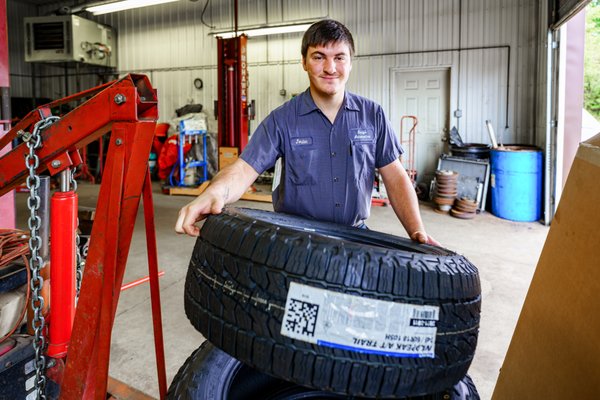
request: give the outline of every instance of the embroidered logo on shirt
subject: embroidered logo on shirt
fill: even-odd
[[[313,141],[312,137],[300,137],[296,138],[292,138],[292,145],[297,146],[301,146],[312,145]]]
[[[358,142],[371,142],[374,140],[373,133],[371,130],[363,129],[364,128],[360,128],[356,129],[352,129],[351,132],[351,137],[353,141]]]

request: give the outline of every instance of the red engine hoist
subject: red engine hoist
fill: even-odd
[[[248,101],[248,82],[247,47],[247,36],[242,34],[236,37],[225,39],[217,36],[218,62],[218,99],[216,109],[218,121],[218,139],[219,147],[236,147],[240,154],[248,142],[248,120],[253,118],[253,112]]]
[[[158,114],[157,95],[145,75],[129,75],[123,78],[42,106],[31,112],[4,136],[0,140],[0,151],[19,135],[27,142],[35,131],[41,142],[34,155],[39,162],[24,163],[27,154],[31,155],[31,146],[22,143],[0,157],[0,197],[30,177],[38,175],[46,170],[52,175],[61,174],[61,190],[54,194],[51,206],[53,221],[50,225],[52,231],[50,281],[51,303],[48,313],[48,357],[67,360],[60,390],[60,399],[106,399],[111,333],[140,199],[143,198],[149,266],[149,274],[160,397],[166,396],[166,380],[158,279],[157,252],[148,161]],[[77,212],[77,195],[69,184],[71,169],[81,163],[80,148],[110,132],[111,136],[90,241],[80,296],[75,308],[74,243]],[[61,104],[89,97],[90,98],[60,119],[51,115],[51,109]]]

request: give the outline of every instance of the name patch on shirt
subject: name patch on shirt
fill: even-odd
[[[312,145],[313,141],[313,138],[311,137],[299,137],[295,138],[291,138],[293,139],[291,141],[293,146],[305,146]]]
[[[355,142],[373,142],[374,140],[374,135],[372,130],[363,128],[356,128],[351,130],[351,140]]]

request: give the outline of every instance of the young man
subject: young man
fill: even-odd
[[[302,65],[310,81],[309,89],[292,99],[269,114],[253,134],[249,143],[235,163],[219,172],[204,192],[180,211],[175,231],[198,237],[200,229],[194,224],[210,214],[219,214],[225,205],[237,201],[263,171],[273,166],[278,158],[282,158],[283,171],[280,185],[273,194],[274,211],[300,215],[308,218],[362,227],[369,215],[375,167],[381,173],[392,207],[411,239],[422,243],[439,244],[425,232],[418,206],[418,201],[409,177],[398,159],[402,152],[397,137],[379,105],[369,100],[346,91],[345,86],[352,68],[354,45],[352,35],[344,25],[334,20],[323,20],[312,25],[305,33],[302,42]]]

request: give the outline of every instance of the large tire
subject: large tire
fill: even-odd
[[[473,358],[477,340],[480,312],[480,285],[477,269],[463,257],[442,248],[417,244],[409,240],[377,232],[306,220],[298,217],[257,210],[229,208],[219,215],[208,217],[194,249],[185,285],[185,310],[190,321],[208,340],[234,357],[263,372],[295,383],[344,395],[386,398],[417,396],[440,392],[455,385],[466,373]],[[331,298],[342,293],[360,297],[359,301],[381,300],[383,304],[404,307],[438,307],[433,338],[435,345],[434,353],[417,358],[404,355],[371,352],[321,341],[312,343],[307,339],[282,335],[282,326],[288,294],[292,284],[304,288],[321,288]],[[388,323],[379,317],[378,322]]]
[[[174,400],[272,400],[319,399],[348,399],[348,397],[304,387],[278,379],[247,366],[206,341],[187,359],[174,378],[167,394],[167,399]],[[479,400],[479,396],[470,377],[466,376],[451,389],[436,394],[410,399],[411,400]]]
[[[171,400],[198,400],[202,399],[221,400],[266,399],[269,394],[294,385],[294,384],[269,376],[247,366],[216,347],[206,340],[186,361],[179,370],[172,382],[167,393],[167,398]]]

